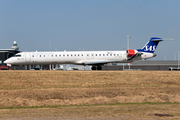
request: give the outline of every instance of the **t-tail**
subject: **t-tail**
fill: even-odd
[[[155,51],[159,42],[164,40],[161,39],[163,38],[153,37],[152,37],[142,49],[138,49],[134,50],[131,49],[127,50],[127,59],[128,61],[139,60],[143,59],[145,60],[156,56],[156,54],[154,54]]]
[[[162,40],[164,39],[156,37],[152,37],[142,49],[137,49],[138,52],[143,52],[154,53],[155,49],[156,51],[157,46],[160,41],[164,41]]]

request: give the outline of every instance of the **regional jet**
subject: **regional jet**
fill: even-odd
[[[137,60],[145,60],[156,56],[155,51],[159,42],[162,41],[163,41],[163,39],[156,37],[152,37],[143,48],[139,49],[132,49],[117,51],[67,51],[57,52],[59,51],[53,52],[22,52],[18,53],[12,57],[3,62],[8,65],[30,65],[57,64],[65,64],[86,65],[90,65],[93,67],[90,69],[95,70],[102,70],[102,65],[110,63],[130,63]]]

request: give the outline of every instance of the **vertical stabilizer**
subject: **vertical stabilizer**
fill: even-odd
[[[154,37],[152,37],[142,49],[137,49],[137,51],[141,52],[145,52],[154,53],[155,49],[156,51],[157,46],[160,41],[163,41],[162,38]]]

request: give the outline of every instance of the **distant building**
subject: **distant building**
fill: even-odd
[[[15,55],[15,54],[21,52],[19,51],[19,47],[17,47],[17,45],[16,41],[14,41],[13,46],[12,45],[11,49],[0,49],[0,66],[3,65],[5,65],[3,62],[7,59]]]
[[[169,70],[170,67],[177,68],[178,66],[178,61],[170,60],[172,61],[157,60],[158,61],[152,60],[154,61],[147,60],[143,60],[145,61],[137,61],[133,62],[130,64],[124,63],[126,64],[114,65],[108,65],[102,66],[102,70],[153,70],[151,71],[156,70]]]
[[[19,46],[18,48],[16,41],[14,41],[13,46],[12,45],[11,49],[14,50],[18,51],[19,50]]]

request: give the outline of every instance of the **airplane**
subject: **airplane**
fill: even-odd
[[[9,66],[12,65],[34,65],[53,64],[69,64],[82,65],[87,66],[85,65],[90,65],[93,67],[90,69],[95,70],[102,70],[102,65],[104,65],[110,63],[130,63],[134,61],[141,60],[145,60],[156,56],[155,51],[159,42],[164,40],[162,38],[154,37],[152,37],[146,44],[143,48],[139,49],[132,49],[117,51],[66,51],[58,52],[60,51],[46,52],[22,52],[18,53],[12,57],[3,62]]]

